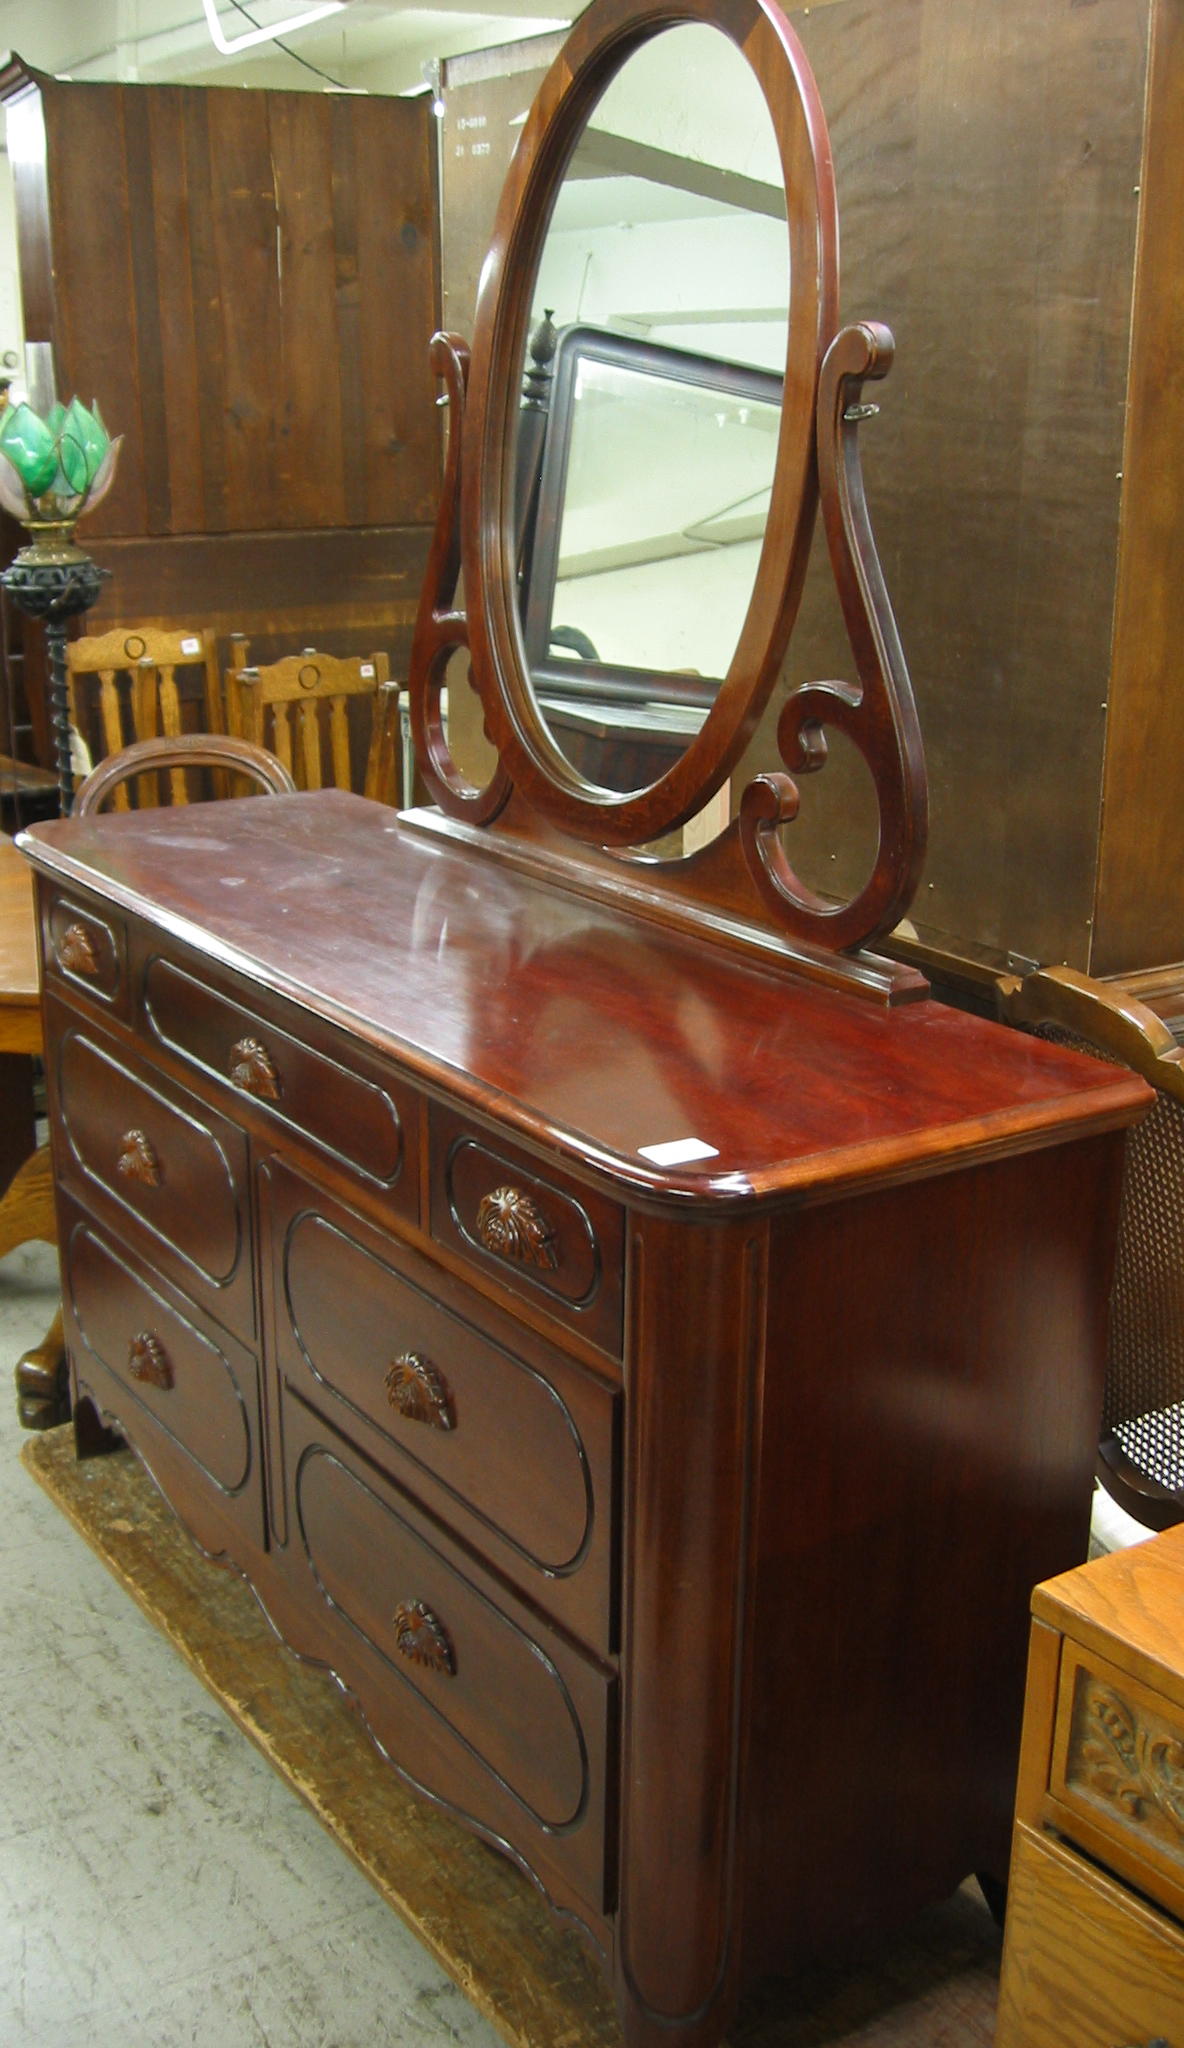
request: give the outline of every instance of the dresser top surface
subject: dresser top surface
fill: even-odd
[[[1151,1098],[1133,1076],[926,1000],[894,1009],[802,984],[784,973],[419,832],[379,805],[334,792],[98,816],[35,827],[21,842],[38,867],[152,922],[205,955],[390,1052],[427,1085],[638,1192],[716,1202],[884,1182],[977,1154],[984,1158],[1122,1125]],[[701,1158],[665,1163],[648,1149],[690,1143],[708,1149]]]

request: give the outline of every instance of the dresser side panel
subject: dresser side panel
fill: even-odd
[[[769,1967],[821,1947],[838,1932],[881,1927],[978,1871],[1006,1876],[1025,1674],[1030,1589],[1055,1560],[1086,1556],[1121,1144],[1101,1139],[788,1216],[775,1228],[761,1456],[751,1785],[748,1794],[747,1916],[752,1964]]]

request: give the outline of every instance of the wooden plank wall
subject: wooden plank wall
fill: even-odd
[[[439,308],[433,123],[425,100],[200,88],[65,83],[27,75],[14,112],[14,161],[27,339],[53,342],[60,392],[98,398],[109,427],[125,434],[119,478],[80,536],[113,574],[91,622],[163,620],[249,634],[260,658],[310,643],[340,653],[386,648],[397,674],[404,663],[437,495],[440,439],[427,351]]]

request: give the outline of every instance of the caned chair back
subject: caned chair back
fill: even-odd
[[[178,740],[184,731],[183,684],[188,671],[190,695],[197,701],[197,721],[207,733],[225,730],[214,637],[198,630],[119,626],[101,634],[82,636],[67,645],[67,664],[71,722],[93,761],[118,752],[132,742],[158,737]],[[170,771],[169,790],[174,804],[187,801],[186,774],[179,768]],[[130,805],[126,786],[115,789],[114,806],[124,810]],[[148,802],[159,802],[159,791],[151,787],[147,792]]]
[[[299,788],[311,790],[332,786],[347,790],[360,784],[367,793],[381,794],[371,789],[383,731],[391,720],[389,664],[386,654],[339,658],[309,649],[267,665],[233,668],[227,673],[227,717],[230,730],[275,754],[290,770]],[[357,751],[365,750],[366,770],[355,775],[351,760],[350,704],[356,700],[367,700],[358,733]]]

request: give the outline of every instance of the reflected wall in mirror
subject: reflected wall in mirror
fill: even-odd
[[[526,656],[540,709],[559,746],[588,779],[612,790],[632,790],[658,780],[704,721],[735,648],[748,604],[768,513],[779,430],[782,380],[777,374],[578,325],[558,338],[534,515],[524,536],[522,597]]]
[[[551,736],[588,781],[617,792],[647,786],[665,773],[700,726],[735,652],[759,562],[775,462],[787,332],[789,273],[785,190],[773,125],[759,84],[740,50],[715,27],[682,23],[635,50],[605,90],[584,127],[557,192],[538,266],[517,451],[522,600],[527,665]],[[552,320],[561,330],[552,371],[536,336],[553,334]]]

